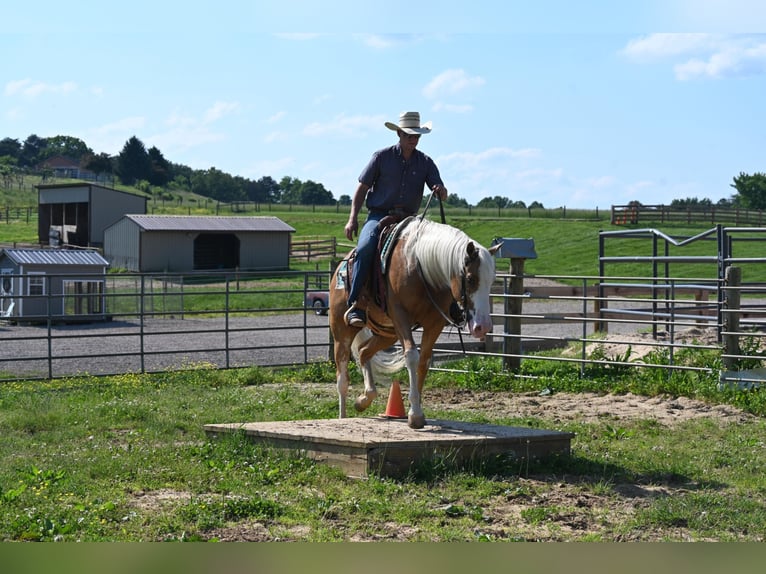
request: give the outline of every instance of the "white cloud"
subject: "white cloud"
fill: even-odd
[[[480,76],[471,76],[461,69],[450,69],[441,73],[435,77],[423,88],[422,92],[425,97],[429,99],[437,99],[446,96],[450,96],[471,88],[483,86],[486,80]]]
[[[379,50],[384,50],[406,45],[422,41],[423,36],[415,34],[356,34],[355,37],[363,43],[367,47]]]
[[[437,164],[450,164],[452,169],[463,170],[473,170],[482,167],[486,167],[495,162],[502,162],[519,159],[534,159],[540,157],[541,151],[535,148],[526,148],[518,149],[495,147],[478,153],[468,152],[457,152],[438,157]]]
[[[285,132],[279,131],[274,131],[265,135],[263,139],[264,143],[274,143],[280,141],[285,141],[289,139],[289,135]]]
[[[231,113],[236,112],[239,108],[239,104],[235,102],[216,101],[209,109],[204,112],[203,123],[208,124],[216,121]]]
[[[761,74],[766,72],[766,36],[740,35],[682,34],[653,34],[630,41],[621,53],[636,61],[645,62],[668,59],[676,61],[673,67],[676,78],[683,81],[698,78],[722,78]]]
[[[708,34],[685,34],[657,33],[631,40],[621,52],[630,58],[638,60],[650,60],[692,54],[709,51],[718,45],[721,37]]]
[[[115,154],[119,153],[127,140],[131,137],[141,132],[146,124],[145,118],[141,116],[131,116],[88,130],[83,138],[91,148],[97,151],[98,153],[103,152],[111,154]]]
[[[11,96],[18,95],[28,97],[36,97],[46,93],[57,94],[67,94],[73,92],[77,89],[77,84],[71,81],[63,82],[59,84],[51,84],[33,80],[26,78],[27,79],[17,80],[7,82],[4,90],[6,95]]]
[[[456,104],[450,104],[439,101],[435,103],[432,107],[432,111],[436,112],[443,111],[462,114],[463,113],[469,113],[473,111],[474,107],[469,104],[464,104],[460,105]]]
[[[271,124],[277,123],[278,122],[282,120],[287,114],[288,113],[284,111],[280,111],[267,118],[266,123]]]
[[[357,136],[370,131],[378,130],[386,121],[382,116],[347,116],[340,114],[331,121],[326,123],[314,122],[307,125],[303,130],[304,135],[311,136],[337,135],[346,136]]]
[[[290,169],[295,163],[295,158],[291,157],[285,157],[269,160],[262,160],[257,162],[246,169],[244,176],[249,177],[259,178],[267,175],[278,180],[283,175],[287,174]]]

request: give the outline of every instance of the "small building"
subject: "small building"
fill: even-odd
[[[128,213],[146,213],[147,198],[142,196],[90,183],[80,182],[64,184],[43,184],[36,186],[38,190],[38,239],[41,245],[68,245],[82,247],[99,247],[103,245],[104,230]]]
[[[296,230],[275,216],[200,216],[144,215],[128,214],[106,229],[104,235],[104,255],[112,267],[137,272],[183,272],[218,270],[289,270],[291,235]]]
[[[105,316],[105,281],[108,262],[95,250],[43,249],[5,249],[0,252],[0,317],[11,320],[34,321],[44,320],[50,317],[57,321],[66,320],[103,320]]]

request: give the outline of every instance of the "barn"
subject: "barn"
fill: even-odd
[[[56,320],[103,320],[105,316],[105,275],[108,263],[96,250],[42,249],[9,249],[0,250],[0,316],[7,319],[32,321],[45,319],[49,316]]]
[[[112,267],[137,272],[183,272],[218,270],[284,270],[289,268],[291,236],[295,229],[276,217],[142,215],[128,214],[106,229],[104,236],[104,255]]]
[[[99,247],[103,245],[104,230],[122,217],[126,213],[146,213],[147,198],[142,196],[90,183],[80,182],[64,184],[44,184],[36,186],[38,190],[38,240],[41,245],[67,245],[83,247]]]

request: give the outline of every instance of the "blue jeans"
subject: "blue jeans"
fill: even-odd
[[[356,302],[360,292],[367,279],[370,274],[374,257],[377,250],[377,246],[379,237],[378,222],[387,214],[383,213],[369,213],[367,218],[358,236],[357,250],[349,296],[347,302],[349,306]]]

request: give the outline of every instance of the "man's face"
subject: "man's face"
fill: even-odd
[[[400,145],[403,150],[410,152],[414,150],[419,142],[420,136],[419,134],[410,135],[400,130],[399,132]]]

